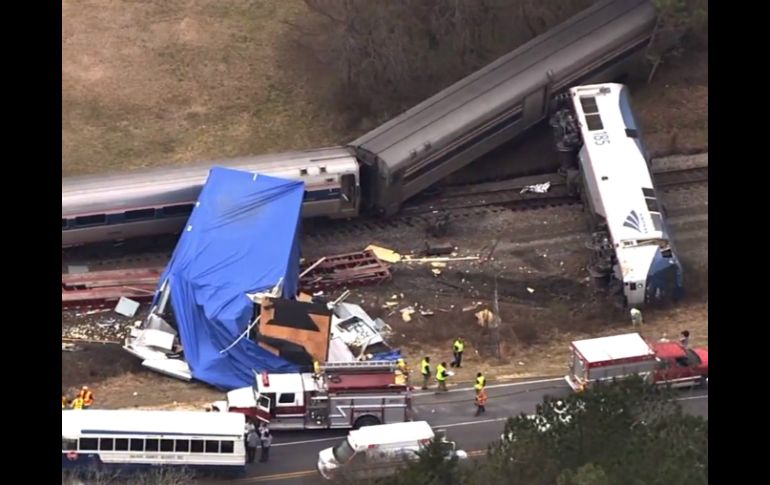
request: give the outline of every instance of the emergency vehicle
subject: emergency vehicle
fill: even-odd
[[[639,375],[651,382],[660,385],[670,385],[674,387],[686,387],[708,384],[708,348],[691,349],[678,342],[663,342],[647,343],[638,332],[626,334],[576,341],[572,341],[569,373],[564,378],[573,390],[581,391],[594,382],[625,378],[634,375]]]
[[[256,385],[227,392],[227,401],[220,401],[213,404],[214,410],[243,413],[253,421],[261,421],[270,424],[271,429],[295,430],[300,429],[357,428],[367,426],[404,422],[412,419],[411,390],[394,362],[380,361],[364,362],[340,362],[321,365],[318,373],[263,374],[256,375]]]

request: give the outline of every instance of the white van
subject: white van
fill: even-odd
[[[375,478],[394,474],[400,467],[418,459],[417,451],[436,438],[436,434],[426,421],[369,426],[350,431],[347,437],[336,446],[322,450],[319,454],[318,471],[323,478],[330,480],[341,473],[352,478]],[[462,459],[467,458],[467,453],[461,450],[457,450],[454,442],[447,441],[441,434],[438,438],[446,449],[446,459]]]

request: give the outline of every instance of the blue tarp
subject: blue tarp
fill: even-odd
[[[254,371],[293,372],[299,370],[297,366],[263,349],[250,339],[244,338],[224,354],[219,352],[230,346],[246,329],[254,317],[254,304],[245,294],[270,290],[283,278],[283,298],[293,298],[297,293],[299,268],[299,244],[298,237],[304,182],[291,181],[229,169],[215,167],[211,171],[172,257],[160,281],[158,291],[168,277],[171,290],[171,301],[186,360],[195,378],[225,390],[253,385]]]

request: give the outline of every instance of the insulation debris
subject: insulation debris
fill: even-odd
[[[540,194],[548,192],[550,188],[551,182],[545,182],[545,183],[529,185],[523,187],[520,193],[540,193]]]
[[[389,263],[398,263],[402,258],[400,254],[392,250],[378,246],[374,245],[368,245],[365,249],[373,252],[376,257],[380,260]]]

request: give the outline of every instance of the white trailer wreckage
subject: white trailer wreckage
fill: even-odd
[[[122,348],[141,360],[143,366],[165,375],[187,381],[194,379],[188,364],[183,357],[183,351],[177,330],[167,323],[163,317],[170,300],[170,286],[167,279],[160,289],[158,303],[151,308],[148,316],[137,328],[133,328],[126,339]],[[390,330],[388,325],[380,319],[373,320],[359,305],[343,302],[350,292],[346,292],[334,301],[327,304],[332,313],[328,352],[328,362],[356,362],[370,358],[373,353],[387,352],[391,350],[381,335]],[[282,280],[268,292],[246,295],[257,304],[261,304],[263,298],[277,298],[282,292]],[[223,354],[248,335],[252,328],[259,323],[259,315],[245,331],[227,347],[221,350]]]

